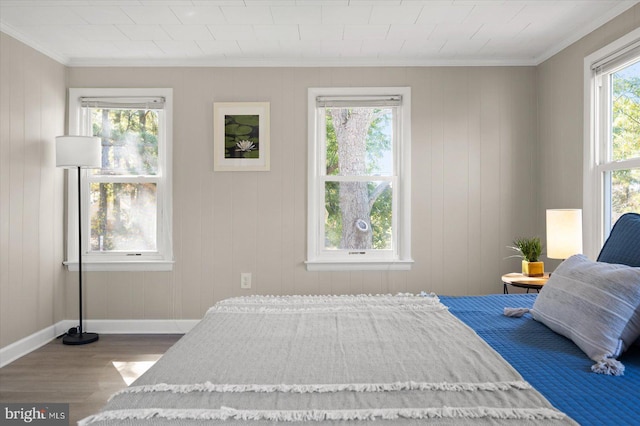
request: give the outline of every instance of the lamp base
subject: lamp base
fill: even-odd
[[[99,339],[99,335],[96,333],[83,333],[79,334],[68,334],[64,336],[62,340],[63,344],[70,345],[82,345],[91,343],[96,341]]]

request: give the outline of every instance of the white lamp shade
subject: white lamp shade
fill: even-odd
[[[554,259],[566,259],[575,254],[582,253],[582,210],[578,209],[549,209],[546,211],[547,247],[547,257]]]
[[[101,167],[101,139],[97,137],[77,136],[58,136],[56,139],[56,167],[72,167],[97,168]]]

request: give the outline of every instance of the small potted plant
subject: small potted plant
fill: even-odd
[[[538,260],[542,252],[542,245],[539,237],[534,237],[528,238],[522,237],[514,240],[513,245],[508,247],[518,252],[518,254],[510,257],[520,257],[522,260],[522,274],[531,277],[540,277],[544,275],[544,263]]]

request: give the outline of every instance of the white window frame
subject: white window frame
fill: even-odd
[[[147,253],[127,252],[116,253],[88,251],[90,234],[89,229],[89,172],[82,168],[82,200],[83,270],[90,271],[169,271],[173,270],[172,233],[172,131],[173,110],[172,108],[173,92],[172,88],[152,88],[148,89],[130,88],[70,88],[69,93],[69,135],[92,136],[83,119],[82,107],[80,97],[163,97],[165,101],[163,112],[164,119],[159,124],[161,137],[159,145],[158,167],[160,176],[157,182],[156,196],[157,204],[157,251]],[[70,271],[78,271],[77,199],[77,173],[68,173],[67,218],[67,247],[65,264]],[[134,178],[127,178],[127,182],[136,181],[146,181],[144,177]]]
[[[606,105],[608,86],[602,82],[602,77],[596,74],[596,70],[598,66],[622,57],[631,50],[640,46],[640,29],[636,29],[621,38],[584,58],[584,128],[583,209],[584,253],[591,258],[596,258],[611,229],[611,220],[608,213],[610,209],[610,195],[605,184],[605,178],[611,171],[640,167],[640,158],[618,161],[611,161],[610,144],[610,107]]]
[[[347,87],[335,88],[308,88],[308,202],[307,235],[307,255],[306,266],[308,271],[394,270],[409,270],[413,262],[411,257],[411,87]],[[330,252],[324,249],[324,188],[326,168],[324,154],[325,150],[321,143],[325,141],[321,132],[325,132],[324,122],[319,116],[316,100],[319,96],[359,97],[376,96],[392,96],[397,95],[402,96],[402,104],[398,108],[397,118],[394,124],[394,132],[398,135],[394,139],[394,167],[396,175],[385,179],[392,181],[395,199],[393,221],[392,225],[394,234],[393,249],[385,253],[373,250],[361,252],[356,256],[344,251]],[[362,178],[370,181],[371,177],[367,176]]]

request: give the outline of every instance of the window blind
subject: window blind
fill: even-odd
[[[123,109],[146,110],[159,110],[164,109],[165,101],[165,97],[80,97],[81,107],[111,109]]]
[[[402,95],[387,95],[385,96],[318,96],[316,99],[316,106],[321,108],[324,107],[369,107],[392,106],[401,106],[402,102]]]
[[[591,65],[591,69],[595,71],[597,75],[605,73],[609,73],[626,66],[633,62],[637,61],[640,54],[640,40],[636,40],[594,63]]]

